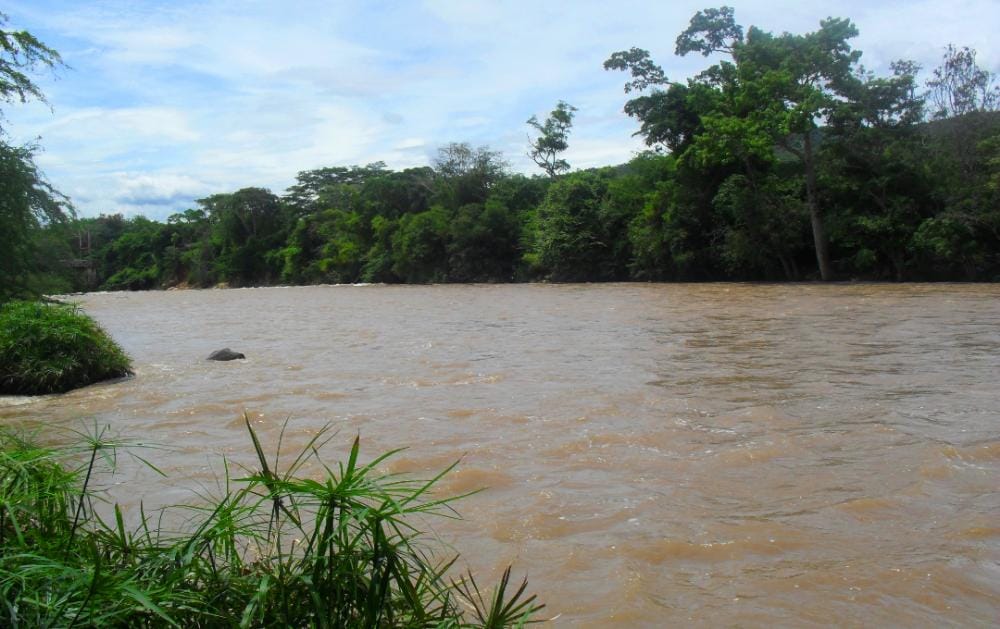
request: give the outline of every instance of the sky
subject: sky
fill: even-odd
[[[2,124],[12,142],[36,142],[41,148],[35,159],[52,184],[71,198],[80,216],[116,213],[160,219],[193,206],[197,198],[250,186],[266,187],[280,195],[302,170],[382,161],[395,170],[431,163],[439,147],[454,141],[501,150],[514,172],[540,173],[527,156],[530,115],[543,119],[561,99],[578,108],[565,157],[575,169],[622,163],[645,147],[634,135],[638,125],[623,113],[625,73],[603,71],[602,64],[612,52],[637,47],[649,50],[671,80],[685,80],[713,62],[697,55],[674,57],[674,40],[697,10],[714,5],[703,1],[512,1],[434,0],[403,2],[274,1],[8,0],[0,10],[10,18],[5,29],[26,29],[61,54],[67,67],[33,76],[49,101],[4,106]],[[738,23],[775,32],[810,33],[828,16],[852,18],[861,33],[853,42],[867,68],[883,75],[894,59],[914,59],[928,71],[938,65],[947,43],[976,48],[980,66],[1000,74],[1000,53],[994,39],[1000,19],[1000,0],[896,1],[730,0]]]

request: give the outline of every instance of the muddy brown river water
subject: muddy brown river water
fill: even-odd
[[[71,427],[106,423],[123,436],[167,446],[143,455],[156,461],[168,480],[124,459],[108,490],[135,519],[140,499],[147,508],[188,501],[217,482],[221,455],[250,464],[253,454],[241,418],[245,409],[272,448],[287,417],[286,453],[293,453],[327,422],[337,430],[329,457],[341,458],[357,433],[369,458],[396,446],[408,447],[386,469],[426,476],[461,458],[460,466],[441,483],[447,493],[487,488],[457,505],[464,519],[427,522],[483,581],[493,581],[509,562],[526,575],[558,626],[824,626],[829,625],[988,626],[1000,623],[1000,286],[994,285],[620,285],[352,286],[97,294],[75,297],[133,356],[137,377],[56,396],[0,399],[0,422]],[[247,354],[247,361],[207,363],[206,354],[225,345]]]

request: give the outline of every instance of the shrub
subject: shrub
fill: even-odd
[[[261,465],[241,478],[230,477],[228,466],[223,493],[205,506],[194,508],[187,533],[168,533],[153,527],[144,512],[138,530],[128,530],[117,504],[108,523],[95,514],[90,485],[96,462],[111,460],[118,445],[98,434],[76,451],[76,466],[66,467],[65,452],[41,449],[16,436],[0,433],[0,622],[3,626],[202,627],[477,627],[494,629],[525,625],[543,607],[525,594],[526,583],[509,592],[509,568],[490,597],[482,594],[471,577],[455,582],[445,575],[455,560],[435,562],[433,555],[416,543],[420,534],[407,519],[416,514],[451,515],[450,504],[456,498],[436,499],[428,491],[438,478],[415,480],[377,474],[377,466],[393,452],[361,465],[357,438],[345,463],[330,469],[318,480],[295,475],[329,441],[321,430],[284,472],[279,472],[263,455],[259,441],[246,422]]]
[[[122,377],[130,374],[130,361],[118,345],[91,319],[74,306],[54,303],[28,302],[10,302],[0,307],[0,394],[32,395],[63,392],[107,379]]]

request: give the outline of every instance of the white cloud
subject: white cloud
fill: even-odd
[[[148,174],[123,172],[111,174],[112,179],[118,182],[114,198],[121,204],[139,206],[172,206],[179,201],[185,201],[194,197],[205,196],[212,192],[211,186],[191,176],[166,173]]]
[[[91,108],[79,109],[63,115],[58,115],[49,123],[39,129],[44,136],[57,136],[62,139],[90,141],[96,138],[109,137],[125,140],[183,142],[192,142],[199,139],[199,134],[193,130],[188,116],[183,112],[174,109],[159,107],[138,107],[117,109]]]

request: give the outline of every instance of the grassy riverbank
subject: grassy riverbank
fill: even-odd
[[[63,392],[107,379],[123,377],[129,374],[131,366],[128,356],[100,327],[97,323],[74,306],[56,303],[13,301],[0,306],[0,395],[32,395]]]
[[[129,530],[119,506],[97,509],[99,498],[93,487],[96,470],[111,463],[121,445],[99,435],[88,437],[83,446],[61,450],[41,448],[10,432],[0,433],[0,624],[8,626],[358,627],[502,627],[524,625],[542,607],[525,594],[525,583],[509,591],[509,570],[491,594],[481,593],[471,577],[456,581],[447,575],[455,560],[441,560],[421,543],[421,532],[413,527],[412,516],[419,514],[454,516],[451,505],[455,498],[437,499],[428,492],[445,472],[427,481],[378,475],[377,468],[393,451],[362,465],[356,439],[346,462],[333,467],[323,466],[326,474],[320,479],[298,476],[306,462],[318,462],[318,453],[328,438],[321,431],[282,472],[269,462],[248,421],[247,426],[260,466],[258,470],[227,470],[224,493],[208,504],[190,508],[190,525],[182,535],[158,529],[155,515],[143,513],[141,526]]]

